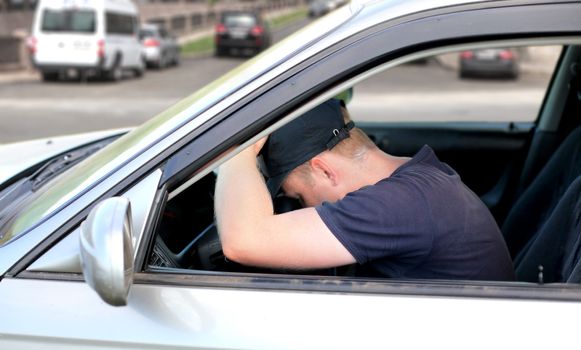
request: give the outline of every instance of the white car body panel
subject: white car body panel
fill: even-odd
[[[20,142],[0,145],[0,175],[0,184],[32,166],[57,155],[98,140],[127,132],[131,129],[116,129],[112,130],[85,133],[73,135],[61,136]]]
[[[86,283],[45,281],[40,290],[35,280],[6,280],[0,283],[0,300],[11,300],[2,310],[2,319],[7,321],[0,342],[7,349],[31,349],[41,347],[45,349],[172,349],[177,348],[200,349],[427,349],[435,348],[456,349],[569,349],[579,329],[573,316],[581,312],[581,304],[576,302],[531,301],[386,295],[294,292],[290,291],[259,291],[255,290],[190,288],[144,285],[132,285],[127,306],[115,308],[103,303]],[[21,314],[37,315],[33,323],[45,325],[40,329],[27,327],[30,320],[21,320]],[[559,318],[560,322],[539,322],[539,314],[545,321]],[[563,319],[564,315],[571,315],[569,320]]]

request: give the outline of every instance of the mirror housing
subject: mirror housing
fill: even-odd
[[[85,280],[99,295],[104,301],[113,306],[122,306],[127,304],[127,298],[133,278],[133,238],[131,214],[131,207],[128,199],[121,197],[112,197],[103,201],[93,208],[85,221],[81,224],[80,241],[81,263]]]

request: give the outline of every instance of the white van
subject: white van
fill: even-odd
[[[138,36],[138,12],[136,6],[129,0],[41,0],[37,7],[33,23],[32,34],[28,41],[28,45],[34,66],[41,71],[44,80],[56,80],[61,77],[73,75],[84,77],[98,75],[110,80],[120,80],[125,70],[133,70],[136,76],[141,76],[144,71],[144,62],[142,58],[142,49]]]

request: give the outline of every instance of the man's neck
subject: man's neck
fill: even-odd
[[[390,155],[378,149],[374,149],[369,151],[361,162],[361,169],[354,169],[358,178],[362,181],[359,187],[360,188],[367,185],[372,185],[384,179],[389,177],[401,166],[412,158],[406,157],[398,157]]]

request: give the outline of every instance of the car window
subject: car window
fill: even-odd
[[[46,9],[43,11],[42,24],[42,31],[47,33],[54,32],[64,32],[87,33],[94,33],[96,29],[95,24],[95,11],[91,10],[58,10]]]
[[[527,136],[535,123],[558,58],[562,50],[562,46],[538,46],[540,47],[492,48],[488,50],[458,51],[396,66],[376,74],[354,85],[349,93],[339,95],[345,99],[352,118],[381,149],[392,154],[411,157],[425,145],[432,147],[440,159],[454,168],[468,187],[476,193],[487,206],[500,227],[507,216],[519,173],[512,170],[521,160],[527,145]],[[276,270],[243,266],[224,258],[214,220],[213,202],[216,173],[210,173],[176,195],[171,195],[163,210],[161,221],[156,231],[155,243],[146,262],[149,268],[177,268],[208,271],[312,274],[326,276],[357,276],[357,268],[350,266],[327,270],[301,271]],[[300,203],[289,198],[276,198],[275,211],[280,212],[300,208]],[[483,62],[484,70],[477,64],[468,70],[462,66],[467,51]],[[502,60],[512,58],[514,66],[495,68],[493,60]],[[524,123],[529,126],[519,129],[510,125]],[[498,123],[514,129],[494,126]]]
[[[465,50],[425,58],[387,70],[357,85],[350,109],[357,120],[368,122],[505,122],[532,122],[536,120],[547,87],[561,50],[561,46],[538,46],[534,47],[500,48]]]
[[[256,24],[256,19],[253,15],[241,14],[238,14],[234,15],[229,15],[225,16],[224,20],[224,24],[227,26],[232,27],[250,27]]]
[[[143,29],[139,31],[139,38],[142,39],[148,37],[154,37],[155,35],[155,31],[151,30]]]

